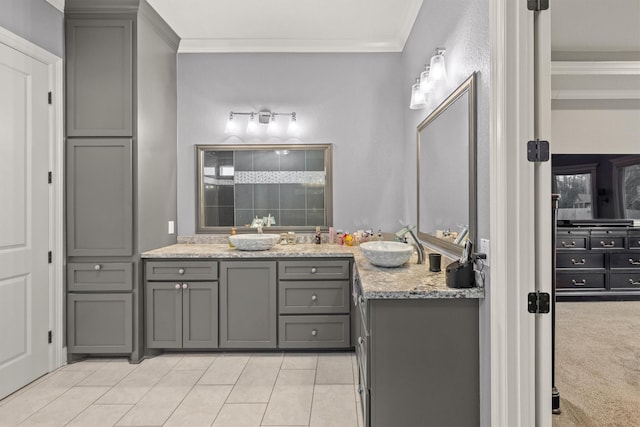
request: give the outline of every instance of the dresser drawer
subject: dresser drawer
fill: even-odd
[[[576,272],[557,272],[556,277],[556,288],[561,289],[605,289],[605,273],[595,273],[578,271]]]
[[[588,235],[576,235],[564,233],[558,233],[556,240],[556,248],[561,249],[586,249],[587,245]]]
[[[557,268],[605,268],[605,253],[590,253],[586,251],[582,253],[557,253]]]
[[[68,291],[77,292],[87,292],[132,291],[132,263],[126,263],[94,262],[96,263],[71,263],[67,264],[67,285]]]
[[[610,254],[610,268],[614,269],[621,268],[640,269],[640,252],[627,252],[625,253],[614,253]]]
[[[590,238],[590,245],[591,249],[602,249],[606,250],[617,249],[625,249],[625,244],[626,236],[619,235],[601,234],[593,234]]]
[[[288,281],[279,283],[279,310],[280,314],[332,314],[336,313],[347,314],[350,312],[350,303],[349,282],[345,280],[341,281]]]
[[[635,249],[640,250],[640,234],[634,233],[630,233],[629,236],[629,248],[631,249]]]
[[[350,316],[346,315],[304,316],[287,316],[281,315],[279,318],[279,348],[346,348],[350,347]]]
[[[192,281],[196,280],[211,281],[218,281],[218,265],[217,261],[147,261],[145,268],[145,280],[156,281],[168,280],[175,281]]]
[[[640,290],[640,273],[620,273],[616,272],[610,274],[610,285],[611,289],[621,289],[628,290],[635,289]]]
[[[320,260],[316,261],[312,260],[298,261],[279,261],[279,278],[282,280],[324,280],[349,279],[349,261],[337,259],[335,260]]]

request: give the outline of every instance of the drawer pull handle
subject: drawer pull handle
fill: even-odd
[[[609,243],[608,244],[603,241],[600,242],[600,243],[602,247],[606,247],[608,248],[615,247],[615,243],[616,242],[612,241]]]
[[[313,336],[317,336],[318,332],[316,329],[314,329],[311,331],[311,335]]]
[[[629,259],[629,263],[633,265],[640,265],[640,257],[637,262],[634,259],[630,258]]]
[[[312,267],[314,268],[311,268],[311,273],[314,274],[317,272],[317,268],[316,267]]]
[[[640,286],[640,281],[634,281],[633,279],[629,279],[629,283],[632,285],[636,286]]]
[[[586,284],[586,279],[582,279],[581,281],[577,281],[574,279],[573,278],[572,283],[576,286],[585,286]]]
[[[314,293],[311,297],[312,302],[313,301],[317,301],[318,299],[317,295],[315,294]]]
[[[364,343],[364,338],[362,337],[358,337],[358,344],[362,346]]]
[[[581,261],[576,261],[575,259],[571,259],[572,264],[577,265],[582,265],[586,264],[586,260],[584,259],[579,260]]]
[[[187,283],[183,283],[182,285],[182,289],[186,289],[188,288],[188,284]]]
[[[563,247],[567,248],[570,247],[575,247],[577,242],[573,241],[570,243],[569,244],[564,241],[561,242],[561,243]]]
[[[94,266],[94,270],[97,271],[101,270],[102,268],[103,267],[99,264],[97,264]]]
[[[180,290],[181,289],[181,285],[180,283],[176,283],[174,287],[175,287],[176,290]]]
[[[182,268],[181,268],[178,270],[178,274],[183,275],[185,272],[186,271]]]

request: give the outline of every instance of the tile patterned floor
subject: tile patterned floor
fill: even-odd
[[[236,353],[171,353],[146,360],[135,366],[122,359],[91,359],[60,368],[0,401],[0,426],[72,426],[77,427],[124,426],[214,426],[257,426],[362,427],[356,385],[357,367],[354,353],[266,353],[258,354]]]

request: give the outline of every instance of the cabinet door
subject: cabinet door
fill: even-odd
[[[132,349],[132,294],[112,293],[114,294],[68,294],[67,299],[67,332],[68,352],[73,353],[91,353],[96,354],[119,353],[130,353]]]
[[[182,300],[183,314],[182,333],[183,339],[182,343],[184,348],[218,348],[218,286],[217,282],[189,282],[183,283]]]
[[[276,334],[277,326],[276,273],[276,261],[229,261],[231,262],[220,262],[220,348],[275,348],[277,344]]]
[[[68,141],[66,154],[67,188],[67,255],[72,256],[132,256],[132,141],[128,139],[76,139]]]
[[[146,340],[148,348],[182,348],[182,283],[164,282],[158,283],[146,283],[145,303],[146,319]]]
[[[132,97],[132,21],[125,19],[96,20],[92,19],[68,19],[66,23],[67,132],[68,136],[133,136],[132,125],[133,106]]]

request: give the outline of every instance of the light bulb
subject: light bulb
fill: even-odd
[[[300,131],[299,127],[297,123],[297,118],[295,113],[292,113],[291,121],[289,123],[287,131],[287,134],[291,136],[296,136],[298,135]]]
[[[412,87],[410,105],[409,109],[420,109],[426,107],[426,101],[424,96],[420,89],[420,79],[417,77],[416,82]]]
[[[420,75],[420,89],[426,99],[427,94],[431,93],[432,87],[433,85],[430,78],[430,66],[426,65],[424,70]]]
[[[258,129],[257,123],[255,119],[255,114],[251,113],[247,126],[246,130],[247,134],[256,134]]]
[[[276,117],[273,113],[270,118],[269,123],[267,127],[267,134],[271,136],[275,136],[275,135],[279,134],[279,126],[277,122],[276,121]]]
[[[235,134],[237,130],[237,127],[236,122],[234,119],[234,114],[230,113],[228,120],[225,127],[225,134]]]
[[[430,63],[430,79],[432,83],[434,83],[442,81],[446,81],[447,76],[446,75],[445,59],[444,58],[445,49],[438,48],[435,55],[431,58]]]

